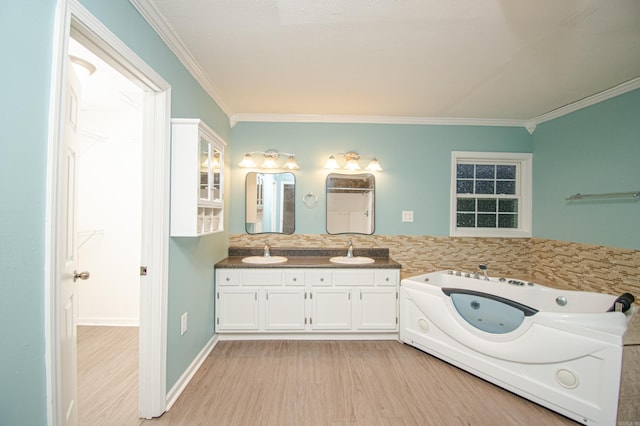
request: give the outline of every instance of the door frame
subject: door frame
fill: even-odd
[[[99,49],[102,58],[117,70],[141,85],[145,91],[143,114],[144,118],[143,157],[142,233],[141,264],[147,267],[147,276],[141,276],[140,297],[139,417],[148,418],[160,416],[166,409],[167,300],[168,284],[170,120],[171,86],[125,44],[76,0],[58,0],[54,21],[47,163],[44,278],[45,363],[48,425],[57,425],[62,423],[61,397],[61,378],[59,325],[59,255],[57,248],[61,220],[62,180],[64,117],[67,105],[64,95],[66,87],[68,41],[70,36]]]

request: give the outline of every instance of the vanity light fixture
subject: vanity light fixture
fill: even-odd
[[[338,156],[342,156],[346,160],[346,164],[342,167],[343,169],[353,171],[360,170],[360,166],[359,161],[361,156],[355,152],[350,152],[346,153],[339,153],[330,155],[324,167],[326,169],[339,169],[341,168],[335,157]],[[365,170],[373,172],[382,171],[379,161],[375,157],[371,157],[370,161]]]
[[[273,169],[282,168],[290,170],[297,170],[299,167],[295,159],[295,154],[270,150],[265,152],[259,151],[247,152],[239,164],[240,167],[247,168],[258,168],[251,154],[263,154],[264,160],[260,168],[267,169]],[[289,157],[282,166],[278,166],[278,160],[281,155]]]

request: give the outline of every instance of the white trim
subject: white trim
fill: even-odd
[[[485,152],[452,151],[451,156],[450,187],[450,237],[491,237],[514,238],[530,238],[532,234],[532,169],[533,153]],[[518,181],[520,202],[518,214],[518,228],[514,229],[474,228],[456,228],[457,197],[456,186],[456,165],[460,159],[471,161],[503,161],[519,163],[520,167]]]
[[[52,39],[52,62],[47,144],[47,164],[44,236],[44,315],[45,347],[45,372],[47,403],[47,425],[60,425],[62,418],[61,389],[60,346],[58,336],[59,323],[58,318],[59,293],[58,278],[59,274],[57,244],[59,237],[60,195],[60,173],[59,160],[62,154],[59,141],[63,139],[63,128],[62,124],[65,99],[63,83],[66,79],[66,68],[63,53],[68,50],[68,40],[70,24],[70,16],[67,0],[59,0],[56,6]]]
[[[148,0],[130,0],[130,2],[138,11],[170,49],[206,92],[216,103],[229,118],[232,114],[224,99],[223,95],[213,82],[210,81],[207,75],[202,69],[189,50],[154,4]]]
[[[139,319],[136,317],[124,318],[102,317],[78,317],[77,322],[77,326],[98,326],[121,327],[139,327]]]
[[[599,103],[620,95],[640,88],[640,77],[636,78],[620,84],[612,88],[593,95],[551,111],[529,120],[529,125],[534,127],[544,122],[552,120],[579,110]]]
[[[365,332],[352,332],[338,333],[334,332],[292,333],[228,333],[226,332],[218,334],[220,341],[236,341],[259,340],[302,340],[306,341],[321,340],[379,340],[383,341],[390,340],[399,340],[399,333],[397,331],[388,333],[380,332],[369,333]]]
[[[183,373],[169,392],[168,392],[166,400],[166,411],[170,410],[174,403],[175,403],[209,355],[216,345],[218,341],[217,335],[214,335],[207,343],[201,351]]]
[[[524,120],[494,119],[470,118],[435,117],[431,118],[419,117],[391,117],[387,116],[345,115],[298,114],[249,114],[239,113],[231,116],[230,121],[232,127],[239,122],[277,122],[300,123],[345,123],[368,124],[406,124],[429,125],[454,125],[477,126],[523,127],[528,126],[528,121]]]
[[[59,286],[57,282],[59,273],[56,247],[62,190],[59,178],[63,144],[64,92],[66,85],[66,57],[70,33],[94,45],[104,53],[104,59],[117,69],[145,85],[147,92],[145,114],[146,125],[144,145],[146,159],[143,184],[147,189],[143,203],[150,232],[142,242],[143,249],[142,260],[149,267],[150,275],[142,278],[140,325],[140,416],[145,417],[159,416],[164,412],[166,399],[166,329],[168,276],[169,150],[170,85],[92,15],[76,0],[58,0],[53,32],[51,85],[48,140],[46,217],[45,230],[45,353],[47,405],[47,424],[52,425],[62,424],[60,393],[61,376],[58,314]]]

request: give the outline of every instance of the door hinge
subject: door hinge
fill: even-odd
[[[140,266],[140,276],[146,276],[148,272],[148,270],[147,266]]]
[[[216,324],[219,325],[219,318],[220,317],[216,318]]]
[[[216,293],[217,299],[219,299],[219,292]]]

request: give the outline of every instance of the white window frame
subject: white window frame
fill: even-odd
[[[452,151],[451,160],[450,218],[450,236],[455,237],[502,237],[525,238],[532,236],[532,167],[533,155],[528,153],[482,152]],[[476,162],[481,163],[512,164],[516,165],[518,170],[516,180],[518,202],[518,228],[467,228],[457,227],[457,209],[456,174],[458,162]]]

